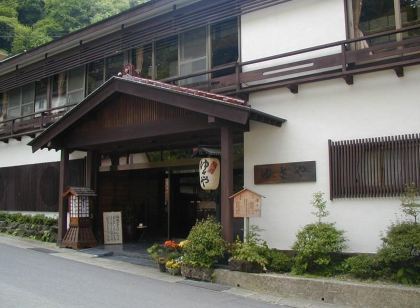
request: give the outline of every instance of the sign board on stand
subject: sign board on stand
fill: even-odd
[[[248,189],[244,187],[244,189],[229,197],[233,199],[233,216],[236,218],[241,217],[245,219],[245,239],[249,233],[249,217],[261,217],[261,205],[263,196]]]
[[[122,235],[122,227],[121,212],[104,212],[103,215],[104,237],[104,244],[122,244],[123,240]]]

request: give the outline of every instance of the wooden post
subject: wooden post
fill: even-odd
[[[85,186],[90,188],[94,191],[96,189],[96,185],[97,173],[99,167],[98,162],[98,157],[97,153],[92,151],[88,151],[87,153],[86,160],[86,171]]]
[[[66,198],[63,198],[63,194],[68,184],[69,173],[69,151],[66,149],[62,149],[61,152],[60,170],[59,187],[59,210],[58,225],[57,244],[60,245],[66,233],[67,229],[67,204],[65,201]]]
[[[233,136],[231,128],[223,127],[221,130],[221,222],[223,229],[223,235],[225,240],[229,242],[233,242],[233,209],[229,198],[233,193]]]

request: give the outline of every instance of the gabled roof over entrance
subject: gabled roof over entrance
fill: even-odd
[[[134,140],[153,136],[166,135],[184,132],[180,127],[185,124],[195,125],[195,128],[218,122],[230,124],[239,127],[247,127],[250,119],[276,126],[281,126],[286,120],[253,109],[242,100],[221,95],[186,88],[146,79],[129,76],[112,78],[88,96],[79,104],[69,111],[58,121],[49,127],[29,143],[34,152],[41,148],[75,148],[107,142],[109,143],[121,141],[119,136],[123,136],[128,141],[127,136]],[[108,109],[107,115],[108,123],[94,124],[98,117],[104,115],[98,111],[106,105]],[[88,136],[84,133],[96,130],[99,137],[107,136],[107,139],[95,140],[95,135]],[[130,103],[129,112],[125,106],[123,115],[117,113],[117,108]],[[153,111],[153,126],[142,116],[143,112],[147,117]],[[129,118],[133,117],[138,120],[127,119],[124,123],[121,117]],[[169,118],[174,129],[166,125]],[[85,140],[83,142],[75,142],[76,138]],[[140,104],[147,109],[139,109]],[[116,109],[114,114],[112,108]]]

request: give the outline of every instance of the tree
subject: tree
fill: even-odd
[[[18,19],[21,24],[29,26],[33,26],[35,23],[43,18],[45,14],[45,5],[44,0],[19,0],[17,10],[18,15]]]

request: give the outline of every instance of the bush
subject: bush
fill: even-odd
[[[380,265],[379,264],[379,260],[377,256],[367,255],[357,255],[359,256],[350,257],[344,261],[344,269],[347,273],[356,278],[367,279],[375,279],[380,275],[379,270]]]
[[[266,257],[269,250],[267,244],[260,239],[259,230],[257,226],[251,226],[246,238],[246,242],[243,242],[238,239],[232,247],[231,255],[232,254],[231,260],[242,261],[259,264],[264,270],[268,262]]]
[[[318,223],[306,225],[302,230],[298,232],[296,241],[293,248],[296,252],[295,262],[292,268],[293,272],[297,274],[312,273],[316,273],[326,275],[333,275],[338,269],[333,261],[333,255],[339,254],[346,247],[345,242],[344,231],[338,229],[331,223],[323,223],[322,218],[327,217],[329,213],[326,209],[326,201],[323,196],[323,192],[318,192],[313,195],[312,205],[316,210],[312,214],[317,217]]]
[[[19,213],[14,213],[0,212],[0,232],[5,232],[14,235],[25,237],[29,237],[38,240],[49,242],[55,242],[57,233],[57,219],[49,218],[43,215],[38,214],[33,216],[29,215],[23,215]]]
[[[184,248],[184,256],[183,260],[184,264],[195,267],[212,268],[219,258],[224,255],[226,245],[222,237],[222,226],[213,219],[215,218],[208,218],[208,219],[197,222],[188,235],[188,241]]]
[[[293,259],[287,255],[286,254],[274,249],[268,249],[266,257],[268,261],[267,268],[267,269],[274,272],[284,273],[285,272],[290,272],[292,267],[293,261]]]
[[[404,222],[402,223],[392,225],[388,230],[386,237],[383,238],[383,243],[381,248],[378,252],[378,256],[384,266],[387,270],[384,274],[389,278],[395,281],[406,284],[416,284],[420,283],[420,225],[415,223]]]
[[[312,273],[316,273],[330,275],[334,273],[333,254],[340,253],[345,247],[344,231],[338,230],[335,228],[334,224],[328,223],[317,223],[305,226],[297,235],[297,239],[293,247],[296,252],[295,261],[293,267],[293,272],[297,274]]]

